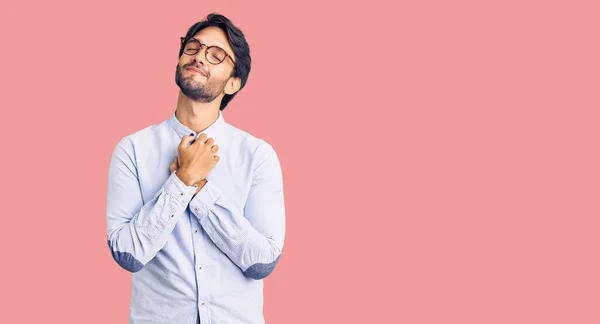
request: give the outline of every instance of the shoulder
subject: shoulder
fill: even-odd
[[[114,153],[121,152],[131,154],[135,152],[136,147],[149,143],[154,143],[157,138],[162,134],[168,130],[168,125],[167,120],[159,123],[147,126],[125,135],[119,138],[117,142],[114,147]]]
[[[259,137],[230,124],[226,124],[225,127],[227,135],[230,143],[234,143],[243,154],[250,156],[254,160],[261,160],[266,158],[269,156],[276,156],[275,148],[266,139]]]

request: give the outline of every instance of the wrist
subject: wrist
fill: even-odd
[[[197,187],[198,187],[196,191],[192,197],[192,199],[199,193],[207,182],[206,178],[196,183]]]
[[[195,184],[195,182],[186,170],[182,169],[180,169],[175,171],[176,176],[187,186],[191,186]]]

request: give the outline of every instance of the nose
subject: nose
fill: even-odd
[[[194,57],[194,59],[200,63],[204,66],[208,65],[207,64],[206,57],[206,53],[203,52],[206,51],[206,47],[203,43],[200,48]]]

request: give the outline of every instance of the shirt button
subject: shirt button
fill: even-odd
[[[174,213],[173,215],[170,216],[173,217],[174,217]]]
[[[193,232],[198,233],[198,230],[197,229]]]
[[[183,196],[185,194],[182,192],[179,194]]]
[[[202,269],[200,265],[198,268],[200,271]]]
[[[202,302],[201,305],[204,306],[204,302]]]
[[[195,211],[198,211],[198,207],[194,207]]]

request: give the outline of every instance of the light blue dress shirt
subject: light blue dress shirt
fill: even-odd
[[[220,110],[218,119],[205,130],[198,134],[181,123],[174,112],[170,118],[156,125],[149,126],[121,139],[113,151],[109,167],[106,212],[108,246],[116,263],[132,273],[132,289],[129,319],[129,324],[264,323],[263,308],[263,279],[272,272],[282,253],[285,233],[285,214],[282,172],[278,157],[272,146],[265,141],[226,123]],[[188,186],[178,178],[176,172],[170,173],[169,166],[178,154],[177,148],[183,136],[192,134],[197,137],[202,133],[214,138],[220,160],[209,174],[205,186],[194,196],[197,186]]]

